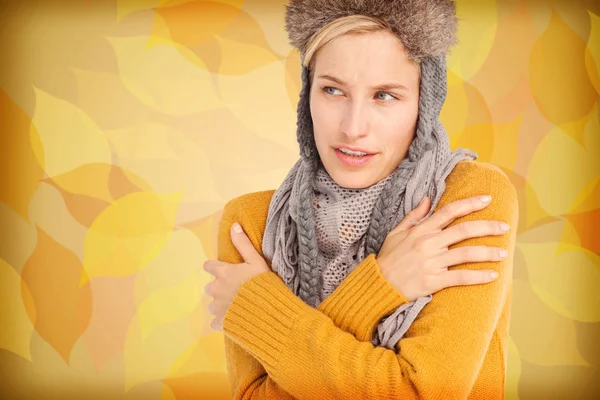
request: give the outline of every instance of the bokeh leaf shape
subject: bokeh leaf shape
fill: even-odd
[[[197,1],[188,1],[175,5],[166,5],[155,9],[156,14],[155,23],[163,23],[163,26],[158,25],[153,26],[153,35],[166,37],[186,47],[193,47],[204,44],[211,40],[217,35],[225,37],[229,31],[234,38],[240,38],[244,41],[252,42],[261,36],[264,40],[264,35],[254,20],[241,10],[241,3],[231,5],[226,2],[195,0]],[[245,16],[248,20],[240,19],[240,15]],[[242,29],[236,32],[234,28]]]
[[[574,321],[563,316],[542,302],[532,289],[528,282],[518,279],[514,279],[512,288],[513,294],[513,303],[511,319],[511,336],[517,346],[520,353],[521,359],[533,364],[541,366],[553,366],[572,365],[591,366],[582,357],[577,347],[577,339]]]
[[[257,1],[244,1],[240,8],[251,16],[260,26],[261,30],[265,35],[270,47],[277,53],[281,55],[285,55],[289,53],[292,47],[289,43],[287,34],[282,34],[282,25],[285,18],[286,5],[290,4],[288,0],[270,0],[265,2]]]
[[[566,251],[568,252],[575,248],[579,248],[584,247],[585,242],[581,240],[580,232],[578,232],[576,226],[571,223],[567,218],[554,218],[554,220],[544,222],[521,233],[518,238],[519,243],[535,244],[546,243],[557,243],[556,254]],[[589,251],[582,251],[581,256],[589,258],[589,262],[592,264],[596,261],[592,256],[588,257]],[[523,258],[523,265],[526,270],[526,263],[524,255]],[[527,276],[530,274],[527,272]]]
[[[523,179],[524,185],[517,188],[520,207],[519,216],[519,232],[525,232],[535,227],[555,221],[557,218],[552,215],[542,207],[538,194],[527,180]]]
[[[572,213],[565,216],[565,217],[572,225],[577,234],[581,246],[593,254],[600,254],[600,240],[598,240],[598,236],[597,230],[600,225],[600,204],[596,209],[579,213]]]
[[[118,199],[126,195],[141,191],[151,191],[151,188],[149,184],[139,176],[116,165],[113,164],[109,178],[109,189],[111,194],[114,199]],[[116,157],[118,163],[118,156],[114,156]]]
[[[57,352],[65,362],[69,364],[70,353],[75,343],[87,328],[91,317],[91,294],[89,285],[79,286],[80,277],[83,268],[77,256],[63,247],[45,232],[38,228],[37,240],[37,247],[23,268],[22,279],[29,289],[33,302],[24,301],[29,317],[35,324],[35,329]]]
[[[191,63],[180,54],[175,47],[169,44],[165,44],[148,47],[148,37],[144,36],[118,38],[114,37],[107,39],[114,49],[118,62],[120,76],[128,90],[133,94],[144,104],[162,113],[175,116],[183,116],[207,110],[226,107],[225,103],[215,93],[210,73],[205,68],[201,68]]]
[[[91,118],[74,104],[51,95],[40,89],[34,87],[36,98],[36,103],[34,115],[32,121],[36,129],[31,131],[32,141],[39,140],[42,148],[38,150],[37,146],[32,147],[39,163],[43,165],[48,176],[53,177],[75,169],[85,164],[94,163],[109,164],[111,160],[111,153],[107,142],[102,131]]]
[[[126,170],[122,171],[127,175],[131,172],[140,177],[152,187],[154,191],[161,193],[183,190],[182,202],[199,202],[221,204],[224,200],[215,188],[214,181],[219,178],[213,174],[211,166],[211,159],[202,147],[198,145],[182,132],[172,127],[152,122],[142,124],[123,129],[108,131],[107,136],[116,150],[120,165]]]
[[[106,203],[110,203],[113,199],[108,186],[108,181],[112,168],[112,164],[89,163],[77,167],[74,169],[58,175],[48,178],[53,184],[73,194],[85,196],[100,200]]]
[[[450,142],[451,148],[468,148],[475,149],[478,155],[478,161],[494,163],[495,165],[504,167],[510,170],[514,169],[516,163],[518,152],[518,142],[521,119],[522,118],[518,117],[506,124],[475,124],[467,127],[461,131],[452,135]]]
[[[299,51],[293,49],[288,55],[284,64],[284,79],[291,108],[296,109],[302,84],[301,79],[301,74],[302,66]]]
[[[518,243],[517,245],[525,256],[531,288],[538,296],[544,302],[555,311],[568,318],[588,323],[600,322],[600,298],[597,294],[600,283],[600,256],[579,246],[557,242],[544,242],[542,243]]]
[[[129,171],[124,171],[120,166],[103,164],[86,164],[69,172],[44,180],[59,190],[69,211],[77,221],[88,229],[97,217],[113,200],[134,192],[151,190],[150,185],[134,173]]]
[[[151,187],[142,179],[131,171],[125,171],[120,167],[115,165],[95,164],[87,164],[54,178],[48,178],[44,181],[56,188],[60,193],[70,214],[84,227],[89,228],[97,217],[116,199],[132,193],[143,191],[152,191]],[[70,192],[65,188],[75,188],[76,192]]]
[[[490,52],[484,64],[470,81],[481,93],[487,102],[494,117],[494,122],[508,122],[523,113],[528,104],[533,100],[529,87],[527,72],[531,48],[539,35],[532,23],[529,11],[525,2],[521,2],[515,9],[505,16],[498,16],[497,34]],[[502,11],[506,5],[498,8]],[[501,76],[498,75],[501,69]],[[515,46],[516,41],[519,45]]]
[[[119,21],[125,17],[129,15],[139,11],[152,9],[160,4],[162,0],[138,0],[134,1],[124,0],[117,0],[117,21]]]
[[[139,306],[138,314],[143,340],[157,326],[183,318],[188,318],[198,305],[200,297],[204,292],[203,288],[211,279],[211,275],[202,271],[202,264],[206,259],[201,245],[191,232],[183,230],[175,230],[164,248],[150,264],[139,273],[136,279],[135,296],[136,302]]]
[[[187,348],[176,361],[164,381],[171,389],[178,399],[192,399],[202,396],[213,399],[224,399],[231,398],[230,388],[227,376],[226,358],[224,349],[222,332],[213,332],[202,337]]]
[[[590,11],[586,11],[589,15],[591,23],[591,29],[585,53],[585,64],[590,80],[598,94],[600,94],[600,16]]]
[[[20,274],[23,266],[34,250],[36,246],[37,238],[37,232],[34,224],[25,220],[21,214],[19,214],[12,208],[0,201],[0,244],[0,258],[6,261],[16,271]]]
[[[137,315],[130,325],[126,336],[124,348],[125,378],[125,391],[127,392],[138,385],[155,380],[162,380],[168,376],[171,367],[196,339],[189,326],[189,321],[185,318],[158,326],[153,330],[145,340],[142,339],[142,330]]]
[[[165,380],[165,385],[168,385],[177,400],[188,400],[200,398],[205,398],[213,400],[227,400],[232,398],[229,380],[227,372],[211,372],[195,373],[185,377],[175,378],[170,378]]]
[[[0,186],[0,201],[8,205],[28,221],[28,209],[30,200],[37,189],[44,174],[42,166],[45,164],[44,155],[39,143],[35,129],[26,113],[18,106],[12,100],[1,88],[0,91],[0,133],[0,170],[2,174]],[[34,133],[30,139],[30,129]],[[38,158],[33,148],[37,149]]]
[[[135,275],[122,278],[104,277],[97,277],[90,281],[91,290],[93,294],[93,304],[92,317],[88,328],[82,337],[83,342],[88,352],[96,372],[101,371],[108,361],[123,352],[127,330],[137,310],[134,298]]]
[[[476,153],[478,154],[478,161],[483,162],[490,162],[491,157],[494,150],[495,143],[494,126],[493,124],[475,124],[467,127],[462,131],[454,134],[451,138],[451,148],[466,147],[476,149]]]
[[[98,125],[106,129],[110,129],[138,124],[154,118],[157,111],[141,103],[125,86],[120,76],[116,73],[75,68],[71,68],[77,85],[77,103],[80,108],[96,121]],[[115,50],[106,42],[105,47],[111,59]]]
[[[588,185],[586,185],[578,195],[576,199],[573,203],[569,213],[582,213],[595,210],[600,207],[600,175],[590,181]]]
[[[30,215],[32,223],[44,231],[63,247],[74,253],[83,263],[84,255],[84,242],[87,231],[87,228],[74,218],[69,210],[61,193],[57,188],[43,181],[31,201],[30,208]],[[52,209],[52,213],[47,211]]]
[[[192,141],[184,152],[179,151],[179,139],[169,142],[173,150],[183,158],[188,154],[192,157],[206,156],[212,176],[217,178],[202,182],[199,177],[190,181],[193,193],[201,188],[208,193],[214,188],[223,200],[207,201],[209,195],[201,195],[198,202],[183,202],[178,216],[178,224],[199,219],[222,208],[225,200],[247,193],[279,185],[297,157],[298,148],[293,128],[279,134],[281,140],[290,141],[285,147],[272,140],[261,137],[246,128],[231,110],[223,109],[204,112],[172,123],[172,126],[180,132],[185,132],[185,142]],[[191,159],[182,162],[197,165],[205,160]],[[143,132],[148,132],[152,128],[145,126]],[[182,173],[189,175],[189,168]],[[164,128],[171,133],[172,128]],[[275,178],[273,170],[279,175]],[[189,183],[181,181],[184,186]],[[182,160],[177,167],[181,168]],[[180,177],[180,181],[187,178]],[[118,150],[114,154],[118,156]]]
[[[568,213],[564,216],[574,227],[580,240],[579,244],[583,247],[597,254],[600,254],[600,243],[597,239],[597,234],[596,230],[600,223],[600,176],[594,179],[580,192]]]
[[[286,72],[284,62],[275,62],[256,69],[246,74],[238,76],[218,75],[217,79],[219,91],[228,107],[246,128],[262,138],[270,140],[297,152],[297,143],[293,128],[295,126],[296,116],[295,110],[289,104],[287,91],[284,82]]]
[[[138,0],[134,1],[128,0],[117,0],[117,20],[121,20],[125,17],[138,11],[147,10],[151,10],[155,8],[161,7],[178,6],[192,1],[194,0]],[[244,0],[210,0],[210,3],[221,3],[231,5],[239,8],[243,4]]]
[[[196,279],[196,272],[193,272],[191,276],[186,278],[178,285],[162,289],[149,295],[140,305],[138,314],[142,331],[142,340],[145,340],[150,332],[157,326],[186,317],[193,311],[199,299],[199,289]]]
[[[503,124],[499,123],[494,125],[494,142],[493,151],[490,158],[490,163],[511,171],[515,169],[520,151],[519,140],[519,135],[522,124],[522,115],[517,115],[513,120]],[[478,148],[476,144],[474,148]]]
[[[188,376],[195,373],[204,372],[216,372],[227,373],[226,359],[223,341],[223,333],[214,331],[197,340],[186,349],[172,366],[167,379]]]
[[[208,216],[196,221],[192,221],[181,225],[180,228],[185,229],[195,235],[200,242],[205,256],[208,259],[216,259],[216,238],[218,234],[219,221],[222,213],[222,209]]]
[[[169,288],[189,284],[196,279],[194,273],[201,269],[203,263],[206,259],[203,249],[197,238],[190,231],[178,229],[174,230],[160,252],[149,262],[147,266],[136,275],[135,286],[135,302],[139,307],[155,293]],[[198,281],[192,284],[198,286]],[[198,277],[205,275],[200,273]]]
[[[465,81],[469,80],[474,76],[484,63],[488,57],[496,36],[497,25],[498,17],[497,13],[496,0],[485,0],[476,2],[462,2],[457,9],[459,42],[461,46],[456,46],[450,54],[448,58],[448,69]]]
[[[109,361],[108,366],[98,373],[90,362],[88,353],[81,340],[75,343],[71,355],[70,364],[66,364],[54,348],[34,330],[31,340],[32,363],[12,353],[0,349],[0,363],[3,367],[2,371],[3,383],[10,382],[10,385],[4,384],[2,388],[3,399],[55,399],[118,400],[149,399],[158,398],[162,388],[161,382],[157,382],[137,388],[125,394],[123,388],[125,372],[122,353]]]
[[[554,124],[562,124],[580,119],[587,114],[597,101],[598,95],[591,83],[585,65],[586,43],[561,18],[554,10],[549,25],[533,47],[530,58],[529,69],[530,85],[536,104],[544,116]]]
[[[589,113],[584,116],[580,119],[558,125],[559,128],[577,141],[581,146],[586,147],[586,131],[591,130],[597,134],[600,130],[600,124],[598,124],[598,120],[599,104],[590,109]]]
[[[88,232],[85,239],[85,255],[84,260],[85,272],[81,277],[81,285],[89,279],[98,276],[123,277],[134,273],[146,266],[162,249],[167,241],[173,229],[177,210],[182,193],[161,194],[150,192],[138,192],[125,196],[111,204],[93,223]]]
[[[519,350],[510,335],[508,338],[508,349],[507,353],[508,363],[506,371],[505,386],[505,399],[510,400],[519,400],[518,389],[518,385],[521,378],[521,359]]]
[[[271,49],[259,24],[249,15],[238,7],[227,4],[208,1],[191,1],[177,6],[163,7],[157,8],[152,33],[148,42],[149,46],[171,42],[181,53],[185,57],[195,64],[212,72],[229,75],[243,74],[260,66],[283,59]]]
[[[30,347],[30,342],[36,320],[36,314],[35,307],[32,296],[27,285],[23,283],[20,275],[4,260],[0,258],[0,326],[4,327],[0,331],[0,348],[8,350],[32,362]],[[29,316],[26,309],[29,309]]]
[[[450,72],[448,74],[448,94],[440,115],[440,119],[447,131],[451,139],[457,133],[472,125],[476,124],[493,123],[488,105],[478,89],[469,83],[464,81],[458,76]]]
[[[576,140],[559,128],[552,129],[541,141],[532,157],[527,174],[527,178],[536,194],[543,208],[552,215],[562,215],[568,213],[578,198],[580,193],[594,180],[600,175],[600,164],[597,159],[600,148],[600,136],[598,132],[599,123],[597,113],[592,113],[584,131],[584,146],[580,145]]]

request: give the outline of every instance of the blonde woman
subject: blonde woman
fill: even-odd
[[[230,201],[224,208],[218,239],[218,259],[205,262],[205,270],[216,277],[205,289],[215,299],[208,307],[215,318],[210,326],[224,331],[227,362],[233,396],[240,399],[502,399],[504,392],[513,258],[518,213],[516,190],[505,174],[492,165],[475,161],[477,154],[467,149],[450,150],[448,136],[438,118],[447,93],[445,56],[456,41],[455,5],[449,0],[384,1],[372,0],[292,0],[286,11],[286,26],[292,44],[302,53],[302,87],[298,107],[297,135],[301,156],[278,189],[247,194]]]

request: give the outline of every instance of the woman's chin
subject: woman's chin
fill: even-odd
[[[333,172],[335,173],[330,173],[330,175],[335,182],[340,186],[347,189],[362,189],[371,186],[377,182],[373,178],[372,174],[369,174],[368,171],[344,171],[339,169]]]

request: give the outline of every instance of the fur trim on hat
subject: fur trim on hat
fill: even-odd
[[[457,42],[456,32],[457,26],[457,21],[454,2],[449,0],[291,0],[286,9],[286,27],[291,45],[299,49],[303,54],[311,37],[326,24],[338,18],[358,14],[377,18],[385,23],[396,33],[407,50],[409,58],[418,61],[429,55],[439,56],[446,55],[451,47]]]

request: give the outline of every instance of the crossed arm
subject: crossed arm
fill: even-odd
[[[413,324],[395,351],[371,345],[370,340],[379,321],[407,300],[381,275],[374,254],[363,260],[331,295],[315,309],[307,305],[291,292],[273,271],[261,274],[242,285],[225,316],[224,325],[226,355],[232,390],[236,399],[336,398],[405,399],[467,399],[475,382],[504,304],[512,274],[512,256],[500,262],[470,263],[457,266],[466,269],[495,269],[499,274],[499,279],[484,285],[451,287],[438,292]],[[506,178],[487,179],[483,194],[491,194],[496,201],[487,208],[456,220],[453,224],[475,219],[494,219],[506,221],[514,228],[503,236],[474,238],[452,246],[479,245],[503,247],[513,252],[515,242],[518,211],[515,189]],[[236,264],[243,261],[229,240],[229,230],[234,220],[244,223],[237,214],[235,205],[227,205],[224,211],[219,232],[219,260]],[[460,190],[443,198],[440,207],[453,200],[474,195]],[[250,237],[257,248],[260,240]]]

